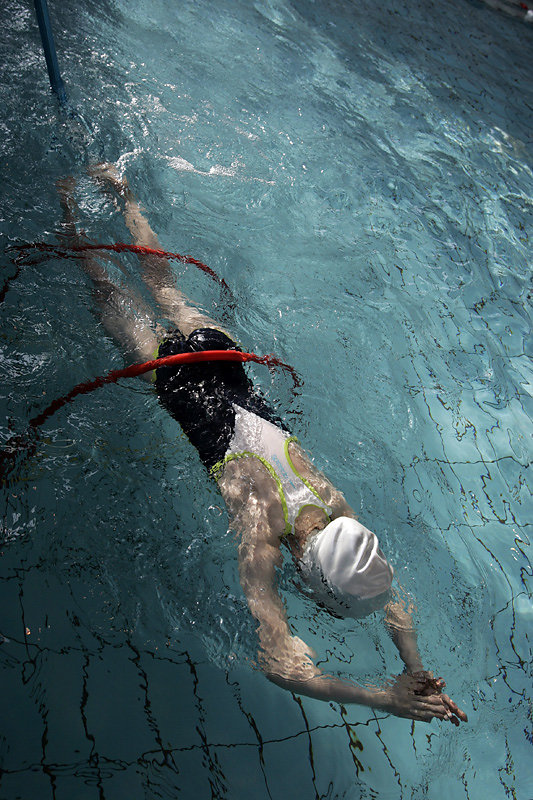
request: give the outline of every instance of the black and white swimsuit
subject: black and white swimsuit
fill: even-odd
[[[256,390],[246,374],[242,362],[203,362],[175,367],[162,367],[156,370],[155,386],[162,404],[179,423],[211,473],[217,478],[228,461],[238,458],[251,457],[259,459],[276,482],[285,519],[285,533],[290,533],[302,508],[310,505],[318,507],[330,516],[331,510],[310,485],[296,470],[290,458],[288,444],[295,440]],[[213,328],[196,329],[187,339],[179,330],[169,333],[159,347],[158,356],[162,357],[175,354],[211,350],[241,350],[225,333]]]

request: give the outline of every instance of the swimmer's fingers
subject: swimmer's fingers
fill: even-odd
[[[447,719],[447,710],[440,694],[435,694],[418,698],[419,701],[414,708],[416,715],[412,718],[416,719],[420,719],[420,721],[429,722],[434,718],[441,720]]]
[[[460,721],[464,722],[468,722],[468,717],[449,696],[440,693],[427,696],[421,696],[418,698],[419,702],[413,709],[417,715],[412,717],[421,721],[429,721],[434,717],[441,720],[449,721],[456,726],[460,726]]]
[[[441,694],[446,685],[445,681],[441,678],[432,678],[427,681],[422,694],[426,695]]]
[[[446,684],[443,678],[434,678],[432,673],[428,671],[419,671],[411,676],[415,683],[413,689],[415,694],[424,696],[428,696],[441,693]]]
[[[433,678],[430,673],[422,671],[414,675],[408,675],[404,674],[394,677],[384,695],[385,702],[381,704],[381,707],[399,716],[423,722],[429,722],[435,718],[458,725],[460,721],[467,722],[467,716],[448,696],[442,693],[445,683],[442,678]]]
[[[457,705],[448,695],[442,694],[441,697],[448,714],[447,718],[455,725],[457,726],[461,723],[458,721],[468,722],[468,718],[465,712],[460,709]]]

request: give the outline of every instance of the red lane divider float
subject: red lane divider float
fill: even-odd
[[[7,475],[12,472],[17,464],[17,457],[29,458],[36,449],[36,437],[37,429],[58,410],[79,395],[87,394],[107,384],[116,383],[119,379],[127,377],[136,377],[164,366],[177,366],[205,362],[221,361],[245,363],[252,362],[265,365],[270,369],[280,367],[290,373],[295,387],[301,386],[301,380],[294,368],[280,360],[272,354],[261,356],[255,354],[231,350],[213,350],[171,355],[146,362],[134,364],[128,367],[111,371],[105,375],[78,384],[66,394],[50,403],[44,410],[30,420],[27,434],[10,437],[0,452],[0,482],[6,483]]]
[[[172,355],[137,364],[121,369],[113,370],[105,375],[86,382],[79,383],[67,394],[55,400],[45,409],[41,413],[30,420],[29,425],[34,429],[42,424],[60,408],[81,394],[87,394],[104,385],[117,382],[120,378],[131,377],[136,377],[164,366],[177,366],[202,362],[223,361],[244,363],[253,362],[266,365],[270,368],[281,367],[291,374],[295,387],[301,386],[301,381],[294,368],[278,359],[272,354],[261,356],[255,354],[231,350],[212,350]]]
[[[79,395],[89,393],[102,386],[116,382],[122,378],[139,376],[163,366],[174,366],[213,361],[252,362],[266,365],[270,369],[279,366],[291,374],[295,388],[301,386],[301,380],[294,369],[271,354],[262,356],[230,350],[178,354],[132,365],[123,369],[113,370],[105,375],[76,385],[70,392],[52,402],[41,412],[30,420],[26,434],[11,437],[0,452],[0,479],[4,482],[5,477],[14,469],[19,457],[23,460],[28,457],[35,451],[37,429],[58,410]],[[194,257],[138,245],[121,243],[103,244],[86,243],[69,246],[58,245],[42,242],[12,245],[9,249],[18,253],[15,263],[18,267],[16,274],[7,280],[0,292],[0,303],[5,297],[9,283],[18,276],[23,259],[33,251],[47,253],[60,258],[82,258],[85,251],[110,251],[118,253],[129,252],[174,260],[187,264],[192,264],[207,274],[214,280],[232,297],[231,291],[224,279],[219,277],[214,270]]]
[[[181,263],[193,265],[207,274],[227,292],[231,295],[231,291],[226,281],[222,278],[208,265],[189,255],[184,255],[144,246],[124,243],[100,244],[87,243],[69,246],[57,245],[44,242],[35,242],[26,244],[14,245],[8,249],[18,251],[21,255],[25,255],[33,250],[49,253],[60,258],[81,258],[84,251],[110,251],[118,253],[131,252],[141,255],[147,255],[179,261]]]

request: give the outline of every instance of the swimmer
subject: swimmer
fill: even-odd
[[[220,489],[235,530],[240,536],[238,555],[240,580],[251,613],[258,623],[259,662],[269,680],[293,692],[318,699],[362,705],[426,723],[434,719],[467,722],[467,716],[443,691],[445,682],[423,668],[409,606],[392,587],[393,570],[381,550],[377,537],[359,522],[344,497],[316,467],[253,386],[239,362],[203,363],[157,369],[154,387],[164,408],[178,421]],[[185,352],[240,349],[228,331],[195,308],[177,288],[167,259],[143,254],[138,257],[143,280],[165,318],[173,324],[169,331],[155,322],[153,312],[141,298],[111,282],[100,260],[88,251],[80,262],[92,281],[103,325],[129,358],[139,361]],[[380,609],[384,612],[384,623],[404,663],[405,671],[380,687],[368,688],[323,673],[313,662],[314,654],[302,639],[291,633],[285,607],[277,589],[276,572],[282,565],[282,545],[290,550],[302,576],[321,605],[339,616],[361,617]],[[119,205],[136,245],[160,249],[159,243],[126,181],[110,163],[91,168],[91,174]],[[84,231],[78,231],[73,179],[57,182],[65,220],[58,237],[70,247],[86,242]]]

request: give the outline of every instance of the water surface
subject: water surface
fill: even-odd
[[[527,798],[531,796],[531,572],[530,545],[531,321],[531,27],[474,2],[287,2],[94,2],[50,4],[69,99],[93,132],[60,115],[49,91],[32,6],[20,0],[7,0],[1,103],[3,277],[16,275],[6,247],[12,242],[53,241],[62,219],[54,182],[70,173],[76,180],[81,224],[96,242],[130,241],[120,211],[86,176],[86,161],[104,156],[124,170],[164,248],[202,259],[229,283],[239,304],[232,311],[217,286],[191,267],[175,266],[177,284],[256,353],[274,352],[297,368],[305,383],[296,397],[288,377],[254,367],[253,374],[281,416],[348,498],[365,524],[377,532],[403,586],[416,598],[420,649],[426,664],[447,679],[449,693],[470,714],[468,726],[420,725],[355,706],[346,708],[291,695],[270,684],[254,666],[257,641],[238,579],[235,541],[219,496],[193,449],[144,383],[129,381],[78,399],[45,424],[36,454],[2,493],[0,797],[5,798],[245,797],[250,798]],[[24,269],[10,284],[1,307],[2,438],[24,431],[28,419],[77,382],[123,365],[123,357],[101,326],[87,279],[77,262],[51,258]],[[279,578],[295,633],[313,645],[327,670],[364,682],[400,672],[402,665],[377,620],[355,624],[332,619],[298,592],[289,561]],[[134,257],[122,257],[128,285],[143,290]]]

